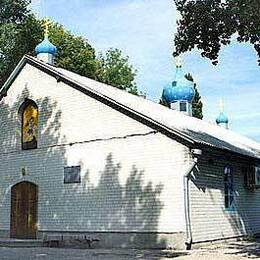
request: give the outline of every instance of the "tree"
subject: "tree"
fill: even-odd
[[[211,59],[213,64],[217,64],[220,50],[222,46],[230,44],[231,39],[235,38],[239,42],[248,42],[253,45],[259,57],[258,61],[260,66],[260,0],[209,0],[174,0],[177,8],[181,15],[181,19],[177,23],[177,33],[175,37],[175,45],[176,49],[174,55],[176,56],[184,52],[189,51],[196,47],[200,50],[202,56]]]
[[[107,51],[105,55],[101,54],[99,55],[98,60],[97,80],[110,85],[117,87],[126,91],[133,94],[138,95],[138,90],[135,81],[136,72],[130,64],[129,66],[129,57],[123,57],[122,52],[118,49],[112,49],[112,48]]]
[[[67,30],[61,25],[57,23],[53,23],[50,27],[50,40],[53,44],[57,46],[58,52],[55,60],[55,64],[59,67],[69,70],[76,73],[93,79],[97,78],[96,71],[97,73],[97,62],[95,53],[95,49],[91,46],[85,38],[79,36],[75,36]],[[43,39],[43,31],[41,36]]]
[[[195,93],[192,103],[192,116],[201,119],[203,119],[203,104],[201,100],[201,97],[197,88],[197,87],[196,83],[194,83],[194,87]],[[192,75],[189,73],[185,75],[186,79],[190,80],[190,81],[194,82]]]
[[[27,15],[29,11],[28,11],[27,7],[30,2],[30,0],[15,0],[17,1],[9,0],[1,0],[0,5],[0,25],[7,24],[17,24],[23,22]]]
[[[73,34],[58,23],[51,23],[49,31],[49,35],[50,41],[58,47],[58,54],[55,60],[56,65],[79,74],[111,85],[127,91],[134,94],[138,94],[137,87],[135,81],[136,72],[128,61],[128,57],[123,57],[121,51],[117,49],[111,49],[104,55],[100,54],[98,58],[96,57],[95,50],[88,42],[85,38]],[[44,35],[43,25],[44,21],[38,19],[32,14],[28,8],[29,0],[4,0],[0,2],[0,86],[4,83],[22,57],[26,54],[35,55],[34,50],[37,44],[43,39]]]
[[[26,48],[31,44],[35,44],[35,41],[33,41],[33,36],[36,29],[33,25],[28,25],[34,22],[33,16],[29,12],[27,8],[30,1],[24,0],[2,0],[0,3],[0,85],[4,82],[12,71],[17,63],[25,53],[30,51]],[[31,28],[30,33],[28,30],[29,26]]]
[[[159,101],[159,105],[160,104],[166,107],[170,108],[170,106],[164,98],[163,95]]]
[[[197,87],[196,83],[194,83],[194,87],[195,93],[192,103],[192,116],[201,119],[203,119],[203,104],[201,100],[201,97],[197,88]],[[169,104],[166,101],[162,96],[158,104],[160,104],[169,108],[170,108]],[[186,79],[190,81],[194,82],[194,81],[192,75],[189,73],[185,75]]]

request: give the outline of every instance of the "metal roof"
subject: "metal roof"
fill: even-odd
[[[167,135],[174,138],[178,141],[182,141],[186,144],[192,147],[196,145],[205,145],[214,148],[220,149],[255,158],[260,160],[260,144],[231,130],[227,130],[212,123],[192,117],[170,109],[149,100],[130,94],[125,91],[116,88],[79,75],[70,71],[43,63],[37,59],[29,56],[23,58],[2,88],[0,94],[3,96],[7,91],[11,84],[25,64],[28,63],[40,69],[73,87],[109,105],[123,113],[137,119],[147,125],[155,128]]]

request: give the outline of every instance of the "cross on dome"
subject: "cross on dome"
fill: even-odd
[[[177,56],[179,57],[176,57],[176,66],[177,68],[182,67],[182,60],[181,56]]]
[[[49,26],[52,22],[48,19],[45,19],[44,24],[43,22],[44,32],[44,40],[36,46],[35,51],[37,55],[37,58],[45,62],[53,65],[55,56],[57,54],[57,50],[56,46],[51,43],[48,38],[49,34]]]
[[[44,21],[44,25],[43,23],[44,29],[44,36],[47,37],[49,36],[49,25],[52,23],[50,19],[46,18]]]
[[[221,113],[222,112],[223,114],[224,110],[224,102],[223,98],[221,98],[219,104],[219,108]]]
[[[216,123],[221,126],[223,126],[227,129],[228,129],[228,125],[229,121],[228,117],[224,112],[224,102],[223,98],[221,98],[219,104],[220,113],[219,114],[217,118],[216,119]]]

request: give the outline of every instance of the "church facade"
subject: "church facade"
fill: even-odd
[[[192,244],[208,241],[252,235],[260,233],[260,175],[258,169],[260,162],[260,144],[220,127],[189,116],[192,91],[190,84],[181,79],[172,84],[180,89],[166,89],[163,94],[177,111],[172,110],[147,100],[54,66],[51,63],[55,50],[52,46],[45,54],[38,48],[41,60],[28,56],[24,57],[1,90],[0,117],[1,126],[0,141],[1,145],[0,160],[0,236],[4,238],[31,239],[43,239],[52,234],[73,235],[81,234],[99,238],[98,247],[143,247],[150,248],[185,247],[190,248]],[[44,42],[44,51],[48,43]]]

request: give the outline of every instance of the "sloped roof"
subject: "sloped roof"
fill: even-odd
[[[228,151],[255,158],[260,159],[260,144],[248,138],[238,134],[232,131],[193,117],[187,116],[179,112],[175,111],[153,102],[108,85],[96,81],[79,75],[70,71],[43,63],[37,59],[29,56],[25,56],[1,89],[0,94],[4,95],[19,72],[27,62],[62,81],[87,94],[109,105],[126,114],[138,119],[149,126],[156,126],[159,130],[184,142],[192,147],[196,145],[203,145]]]

